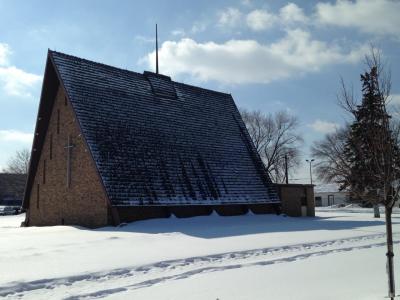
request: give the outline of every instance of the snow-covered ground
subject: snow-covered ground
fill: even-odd
[[[24,299],[91,299],[96,298],[119,299],[280,299],[383,299],[387,294],[385,232],[384,218],[374,220],[371,209],[329,209],[317,210],[317,218],[294,218],[270,215],[249,215],[232,217],[220,217],[216,215],[186,219],[175,218],[141,221],[119,228],[107,227],[95,230],[65,226],[19,228],[23,216],[0,216],[0,297]],[[396,274],[400,273],[400,214],[396,212],[394,216],[395,262]],[[400,289],[400,275],[395,282]]]

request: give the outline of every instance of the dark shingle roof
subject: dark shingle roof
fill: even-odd
[[[274,189],[251,142],[231,95],[171,81],[170,77],[149,72],[142,74],[116,68],[56,52],[50,51],[49,55],[52,60],[70,99],[108,195],[113,205],[163,205],[279,202]]]

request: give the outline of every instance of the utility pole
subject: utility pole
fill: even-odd
[[[286,184],[289,184],[288,175],[288,158],[286,153],[284,157],[285,161],[285,176]]]
[[[306,162],[310,163],[309,164],[310,179],[311,185],[313,184],[312,177],[312,162],[315,160],[313,159],[306,159]]]

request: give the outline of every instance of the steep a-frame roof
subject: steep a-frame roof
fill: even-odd
[[[43,86],[34,146],[25,198],[27,203],[33,179],[54,97],[59,83],[63,86],[71,103],[111,203],[116,206],[135,205],[177,205],[255,203],[275,203],[279,202],[276,192],[251,141],[231,95],[172,81],[170,77],[149,72],[138,73],[101,64],[53,51],[49,51]]]

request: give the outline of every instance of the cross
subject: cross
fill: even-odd
[[[63,148],[67,149],[67,183],[67,188],[71,187],[70,186],[71,180],[71,161],[72,149],[74,146],[72,143],[72,139],[70,135],[68,137],[68,144]]]

